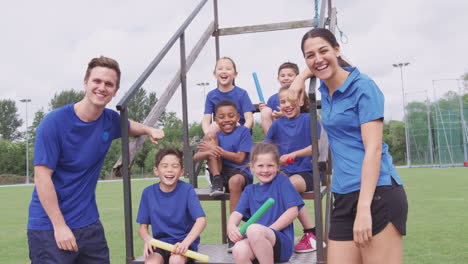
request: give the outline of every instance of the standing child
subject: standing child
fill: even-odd
[[[280,159],[281,170],[288,176],[291,182],[299,193],[313,190],[312,163],[311,164],[312,153],[310,133],[311,133],[310,122],[310,113],[301,113],[301,107],[305,107],[303,102],[297,105],[291,104],[288,100],[288,86],[281,88],[279,92],[280,104],[280,109],[284,116],[274,121],[265,138],[266,142],[275,143],[278,147],[281,156]],[[302,238],[294,248],[295,252],[308,252],[316,250],[316,246],[315,229],[305,207],[299,213],[299,219],[304,229],[304,234]],[[318,126],[318,136],[320,137],[322,127]],[[291,165],[287,163],[288,159],[295,160]]]
[[[268,130],[271,125],[273,121],[283,116],[282,111],[281,113],[278,93],[275,93],[268,99],[267,104],[260,102],[259,107],[261,114],[261,123],[262,129],[265,135],[267,134]],[[286,86],[291,84],[295,78],[299,73],[299,69],[296,63],[289,62],[285,62],[279,66],[277,79],[281,86],[282,87]]]
[[[166,148],[159,151],[155,158],[154,174],[160,178],[160,182],[152,185],[144,189],[141,199],[137,220],[140,225],[138,232],[140,237],[145,243],[143,253],[147,263],[185,263],[189,260],[181,254],[185,253],[188,249],[196,251],[200,240],[199,236],[206,226],[205,214],[197,197],[192,185],[179,180],[184,171],[182,165],[182,154],[178,149]],[[174,252],[169,252],[158,248],[154,248],[148,243],[153,237],[160,240],[174,245]],[[152,237],[148,233],[148,227],[150,224],[152,228]]]
[[[235,126],[239,120],[240,116],[237,110],[235,103],[229,100],[222,100],[215,105],[215,121],[221,130],[212,136],[207,135],[199,147],[199,151],[194,157],[195,161],[207,160],[210,171],[213,176],[211,192],[210,196],[218,196],[224,193],[225,189],[230,192],[230,211],[232,212],[236,206],[244,187],[252,182],[253,178],[248,167],[249,157],[249,153],[253,145],[252,137],[248,128],[241,126]]]
[[[248,186],[242,194],[241,198],[235,210],[230,216],[228,224],[228,233],[231,240],[237,242],[233,249],[233,254],[235,263],[250,263],[256,259],[261,263],[285,262],[289,260],[293,252],[294,234],[293,225],[293,221],[297,216],[300,209],[304,204],[301,198],[286,176],[278,172],[280,163],[278,151],[275,145],[264,143],[257,143],[252,150],[251,157],[251,169],[259,181],[259,183]],[[238,226],[241,220],[250,218],[263,204],[270,197],[276,201],[273,205],[255,224],[250,225],[247,229],[247,238],[243,238],[239,231]]]
[[[213,90],[208,93],[205,103],[205,107],[202,125],[203,132],[206,134],[209,132],[216,132],[220,130],[215,123],[211,123],[212,115],[215,114],[215,106],[219,101],[227,99],[234,102],[240,115],[239,124],[251,129],[253,125],[253,112],[255,109],[249,97],[247,92],[243,89],[235,85],[235,79],[237,75],[236,65],[232,59],[228,57],[222,57],[217,62],[213,73],[218,83],[218,88]]]

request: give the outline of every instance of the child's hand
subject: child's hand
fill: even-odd
[[[243,235],[239,232],[239,228],[237,226],[233,225],[229,225],[228,228],[228,236],[231,241],[235,243],[243,239]]]
[[[265,111],[263,110],[268,110],[268,108],[271,112],[271,109],[268,105],[261,102],[259,104],[259,108],[260,112]]]
[[[178,242],[174,245],[174,249],[172,253],[175,254],[179,254],[181,255],[185,253],[188,249],[190,245],[187,245],[183,240],[182,242]]]
[[[149,256],[150,255],[154,252],[153,249],[152,245],[151,245],[148,240],[148,242],[145,242],[143,251],[143,255],[146,260]]]
[[[272,114],[273,119],[277,119],[285,115],[283,113],[282,111],[281,113],[281,109],[280,111],[273,111]]]
[[[292,158],[293,160],[296,159],[297,156],[296,156],[295,152],[290,152],[292,153],[285,154],[280,157],[280,166],[284,166],[289,165],[287,161],[288,159]]]

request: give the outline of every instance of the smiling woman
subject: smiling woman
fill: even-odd
[[[385,260],[392,263],[402,263],[402,236],[406,234],[407,201],[401,180],[392,163],[392,158],[388,152],[388,146],[382,141],[384,98],[382,93],[373,80],[352,67],[341,67],[340,62],[340,47],[334,35],[326,29],[316,28],[306,33],[302,38],[301,47],[308,68],[296,78],[289,90],[293,101],[302,89],[305,80],[313,76],[323,80],[319,89],[322,95],[322,123],[328,134],[334,166],[333,180],[331,189],[335,197],[335,201],[331,216],[328,251],[329,263],[381,263]]]

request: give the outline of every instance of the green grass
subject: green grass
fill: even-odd
[[[409,201],[409,216],[407,226],[408,235],[404,238],[404,263],[468,263],[468,168],[433,169],[429,168],[398,169],[404,181]],[[32,187],[26,186],[0,188],[1,213],[0,224],[0,263],[29,263],[26,230],[28,207],[31,195]],[[107,182],[97,184],[97,198],[100,210],[101,218],[105,228],[111,256],[111,263],[124,263],[125,251],[122,182]],[[219,243],[221,235],[220,222],[220,203],[208,201],[203,203],[203,207],[207,215],[208,224],[206,229],[202,234],[202,243]],[[135,218],[142,189],[155,181],[143,180],[132,182],[133,212],[133,220]],[[134,225],[135,256],[141,255],[142,244],[136,233],[137,225]],[[307,201],[310,215],[313,215],[313,201]],[[300,235],[300,228],[296,228],[296,235]],[[200,178],[200,184],[204,184],[204,180]]]

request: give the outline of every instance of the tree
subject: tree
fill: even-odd
[[[137,91],[137,92],[133,98],[129,101],[128,107],[129,119],[133,120],[137,122],[143,122],[151,110],[153,106],[157,103],[156,93],[152,92],[147,95],[146,89],[142,88]]]
[[[0,135],[3,139],[12,141],[21,137],[21,133],[17,132],[18,127],[19,127],[24,123],[19,117],[17,112],[18,110],[15,102],[9,99],[4,99],[0,101]]]
[[[30,141],[34,143],[35,141],[36,130],[39,124],[41,123],[45,116],[46,115],[42,108],[40,108],[34,115],[34,119],[32,124],[31,125],[28,129],[28,130]]]
[[[393,120],[384,123],[383,140],[389,147],[389,151],[393,158],[394,164],[405,164],[406,160],[406,148],[405,133],[404,122],[395,120]]]
[[[80,101],[84,96],[84,91],[78,91],[71,89],[67,90],[56,93],[49,103],[49,110],[51,111],[65,105],[76,102]]]
[[[12,174],[25,175],[26,166],[25,163],[25,155],[26,147],[25,142],[13,142],[4,139],[0,139],[0,160],[3,162],[0,162],[0,174]]]

